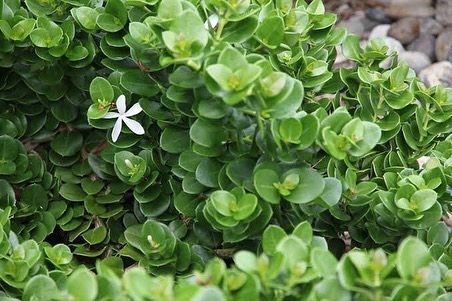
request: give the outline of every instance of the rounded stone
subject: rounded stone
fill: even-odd
[[[438,21],[442,24],[446,26],[452,25],[452,1],[450,0],[437,0],[436,7],[436,12],[435,16]]]
[[[441,84],[447,87],[452,87],[452,63],[447,61],[443,61],[431,65],[420,72],[419,76],[422,81],[429,87]]]
[[[408,17],[399,20],[392,24],[388,32],[388,35],[398,40],[403,44],[407,44],[411,42],[416,39],[419,35],[420,31],[420,26],[418,18]]]
[[[420,30],[421,34],[431,34],[436,36],[437,35],[444,29],[443,25],[436,20],[432,18],[424,18],[420,20],[420,25],[421,23]]]
[[[435,41],[436,43],[435,37],[431,34],[422,34],[410,44],[408,45],[407,50],[412,51],[421,52],[428,56],[431,60],[435,60],[436,56],[435,51]]]
[[[403,52],[405,50],[402,44],[397,40],[393,38],[389,37],[388,37],[383,38],[383,39],[388,47],[389,47],[390,52],[395,51],[399,53]]]
[[[375,7],[367,9],[366,13],[366,17],[372,20],[381,24],[386,24],[391,22],[391,21],[386,15],[383,9],[379,7]]]
[[[369,39],[382,38],[383,38],[387,37],[390,26],[389,24],[385,24],[383,25],[379,25],[373,28],[369,35]]]
[[[452,28],[447,28],[449,29],[444,30],[438,37],[436,41],[436,56],[438,60],[438,61],[447,60],[448,60],[452,51]]]
[[[385,9],[385,13],[390,17],[394,18],[413,17],[429,17],[435,15],[435,10],[432,4],[432,0],[390,0],[390,2]]]
[[[421,52],[410,51],[406,51],[399,54],[399,60],[408,64],[409,67],[413,69],[416,73],[418,73],[422,70],[431,65],[431,61],[429,57],[423,53]]]

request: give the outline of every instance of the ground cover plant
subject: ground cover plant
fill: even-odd
[[[263,0],[106,0],[0,0],[0,300],[159,300],[444,300],[452,299],[452,251],[450,229],[446,222],[452,201],[452,89],[439,86],[427,87],[378,39],[362,47],[358,38],[335,26],[336,15],[326,12],[321,1]],[[338,70],[333,65],[339,47],[355,66]]]

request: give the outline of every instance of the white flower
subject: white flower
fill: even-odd
[[[205,20],[204,27],[207,29],[209,29],[209,25],[210,23],[210,27],[215,28],[217,25],[219,21],[219,19],[218,15],[214,14],[212,15],[210,15],[206,21]]]
[[[132,106],[127,112],[126,109],[126,99],[124,95],[120,95],[116,102],[116,107],[119,112],[109,112],[103,117],[107,119],[111,119],[118,118],[113,128],[112,133],[112,138],[113,142],[117,141],[122,129],[122,122],[124,122],[129,129],[134,133],[138,135],[142,135],[145,133],[144,129],[140,123],[136,121],[129,118],[127,118],[139,114],[142,110],[142,109],[138,102]]]

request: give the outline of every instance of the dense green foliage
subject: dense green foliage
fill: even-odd
[[[442,220],[452,206],[452,88],[426,87],[406,65],[399,64],[397,57],[381,40],[372,41],[363,48],[357,36],[347,36],[346,30],[334,27],[336,15],[325,12],[322,1],[262,0],[97,0],[0,0],[0,292],[0,300],[272,300],[451,300],[452,294],[452,241],[449,227]],[[354,68],[334,68],[338,46],[354,64]]]

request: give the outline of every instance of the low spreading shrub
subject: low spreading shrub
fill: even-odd
[[[452,299],[452,250],[450,230],[445,221],[452,205],[452,88],[428,87],[379,39],[365,45],[341,28],[335,28],[336,15],[326,12],[321,1],[263,0],[96,0],[0,0],[0,300],[159,300],[393,300],[444,301]],[[333,65],[339,48],[353,67],[338,68]]]

